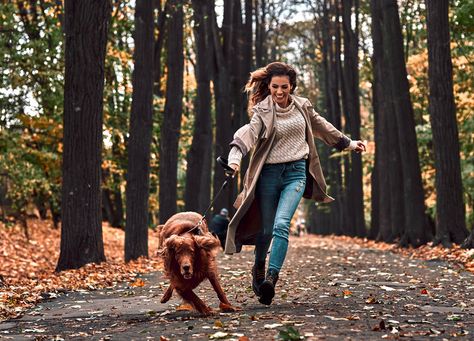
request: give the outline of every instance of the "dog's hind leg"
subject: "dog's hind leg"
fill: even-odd
[[[170,284],[168,288],[166,290],[160,302],[163,303],[167,303],[172,296],[172,292],[173,294],[174,287]]]
[[[187,291],[179,292],[179,293],[185,301],[187,301],[191,303],[199,313],[206,316],[210,315],[212,312],[211,308],[210,308],[191,290],[185,290]]]
[[[239,308],[233,307],[229,301],[228,300],[220,284],[217,274],[213,273],[212,273],[208,275],[208,278],[218,297],[220,301],[220,305],[219,306],[222,311],[227,312],[234,312],[239,310]]]

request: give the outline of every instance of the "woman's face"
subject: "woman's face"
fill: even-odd
[[[269,85],[269,89],[273,99],[280,107],[284,107],[288,106],[289,102],[289,97],[291,88],[290,83],[289,76],[283,75],[281,76],[273,76]]]

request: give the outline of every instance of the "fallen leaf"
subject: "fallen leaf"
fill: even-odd
[[[213,333],[215,334],[209,335],[210,340],[211,339],[220,339],[227,338],[229,334],[230,333],[227,333],[219,331],[220,332]]]
[[[276,323],[272,324],[266,324],[264,325],[264,329],[273,329],[283,326],[283,324],[279,323]]]
[[[144,281],[140,278],[137,279],[129,285],[132,287],[143,287],[145,285]]]

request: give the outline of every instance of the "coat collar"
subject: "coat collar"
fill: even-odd
[[[261,113],[264,112],[272,111],[274,108],[274,104],[270,94],[267,97],[255,105],[254,109]],[[292,100],[293,101],[302,108],[306,103],[308,101],[306,98],[298,96],[292,94],[290,96]]]
[[[271,95],[268,95],[267,97],[255,105],[254,108],[255,112],[260,116],[265,127],[265,132],[263,137],[267,139],[272,132],[276,114],[275,111],[275,106],[273,101]],[[295,102],[296,106],[301,111],[308,99],[294,95],[290,95],[291,99]]]

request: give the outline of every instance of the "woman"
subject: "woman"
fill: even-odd
[[[234,205],[237,210],[229,225],[225,251],[228,254],[239,252],[242,244],[255,244],[255,261],[252,271],[252,286],[261,303],[270,305],[275,293],[275,286],[287,252],[290,222],[302,196],[322,202],[328,202],[335,200],[326,194],[326,187],[314,141],[314,136],[340,150],[347,149],[359,152],[365,151],[365,145],[360,141],[353,141],[338,130],[315,111],[308,99],[294,95],[296,87],[296,71],[289,65],[279,62],[274,62],[252,73],[245,89],[249,94],[249,112],[252,116],[250,123],[243,126],[235,132],[228,159],[229,164],[237,173],[242,157],[254,148],[253,153],[245,178],[243,191],[238,196]],[[265,274],[266,255],[273,238],[269,260],[268,269]]]

